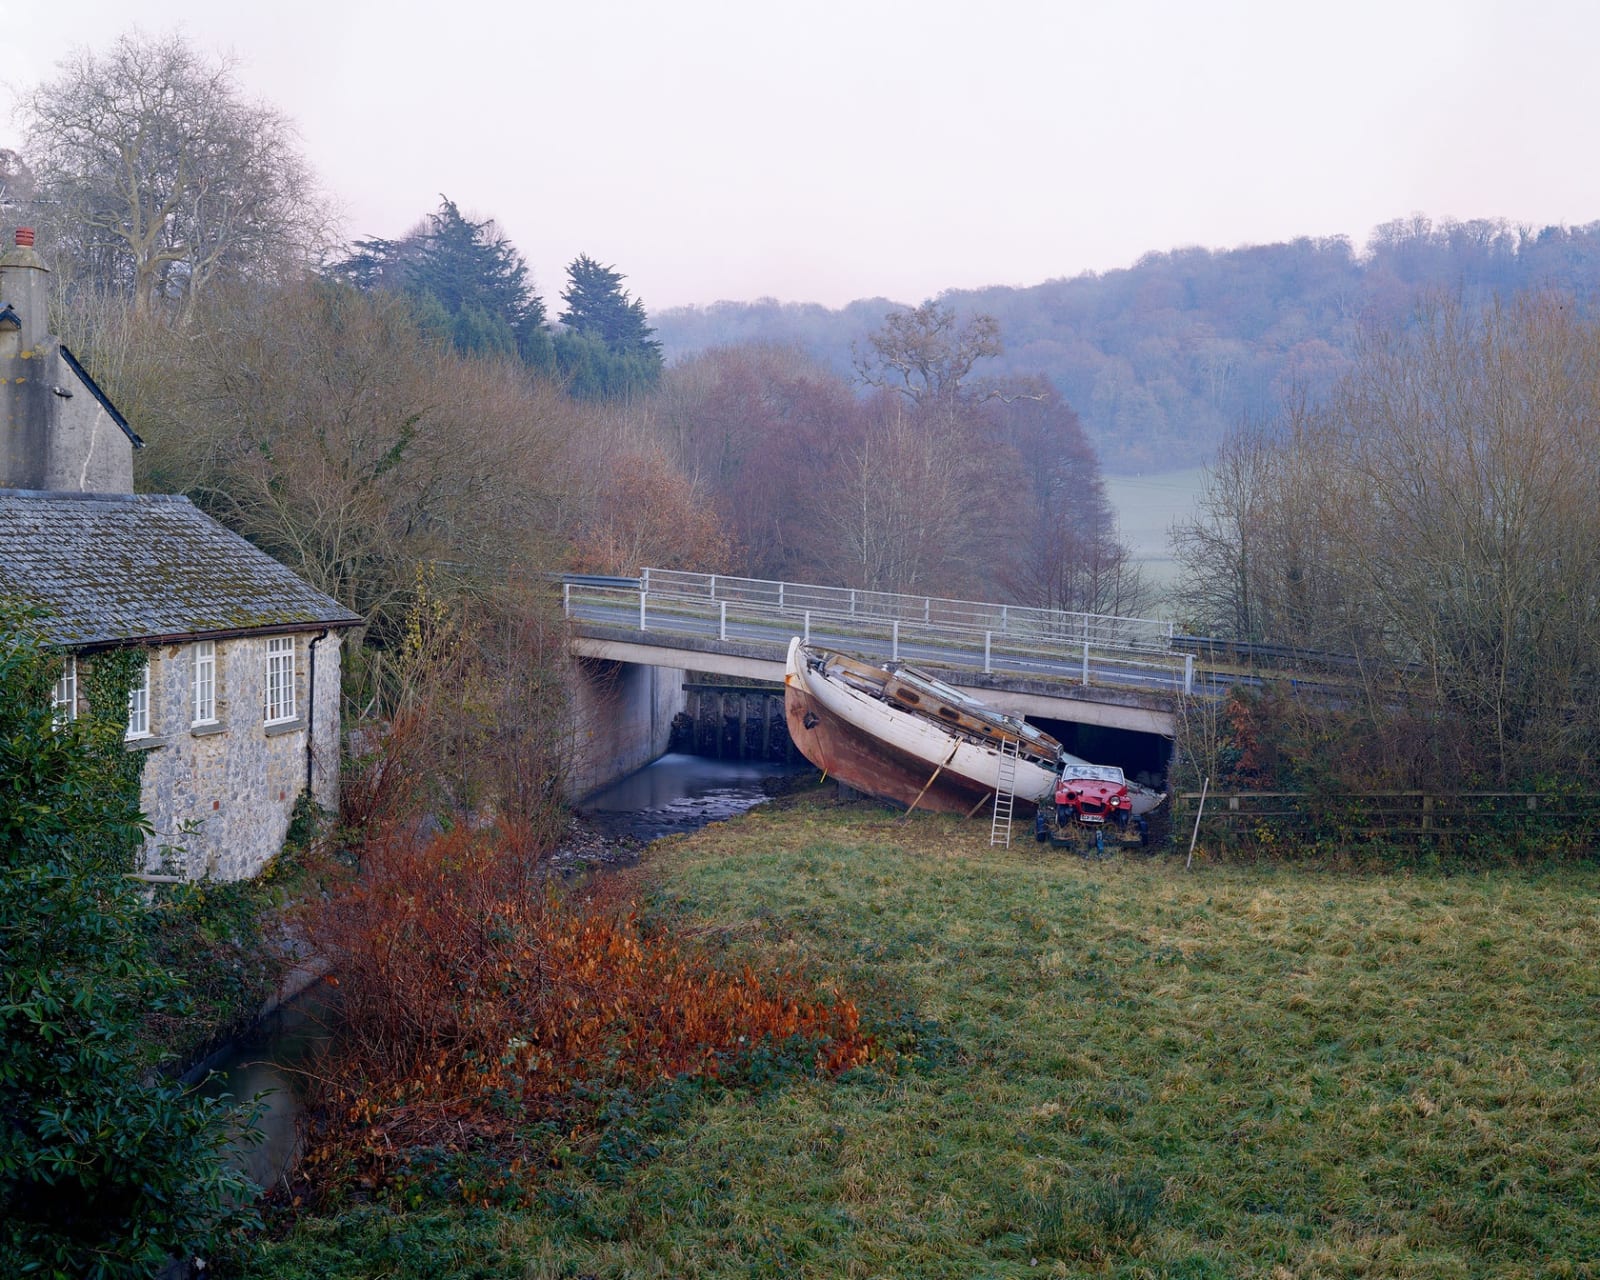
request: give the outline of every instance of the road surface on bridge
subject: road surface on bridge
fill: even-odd
[[[922,635],[907,627],[895,627],[899,637],[865,634],[859,625],[844,628],[831,619],[722,617],[716,608],[693,608],[678,600],[646,605],[643,629],[637,594],[630,600],[610,600],[573,592],[568,597],[568,615],[575,620],[639,631],[641,637],[669,648],[674,634],[772,646],[780,660],[791,638],[799,634],[814,646],[836,649],[878,662],[899,661],[954,670],[993,673],[1148,692],[1189,693],[1217,696],[1242,678],[1195,671],[1192,661],[1178,655],[1127,657],[1091,650],[1086,657],[1082,647],[1063,643],[1056,652],[1019,653],[990,644],[990,663],[984,667],[984,637]]]

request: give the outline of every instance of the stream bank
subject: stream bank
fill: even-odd
[[[787,790],[815,773],[808,764],[728,761],[672,752],[576,805],[562,841],[548,858],[548,865],[561,875],[635,864],[650,841],[735,817]],[[190,1072],[195,1080],[210,1071],[204,1090],[211,1096],[228,1095],[245,1103],[259,1095],[264,1105],[260,1126],[265,1139],[259,1144],[238,1143],[232,1156],[254,1182],[265,1190],[281,1179],[297,1157],[299,1112],[294,1081],[330,1037],[337,1018],[335,990],[313,973],[299,994],[288,995],[248,1032]]]

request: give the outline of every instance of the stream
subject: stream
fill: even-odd
[[[578,808],[589,824],[611,837],[630,836],[644,843],[664,836],[696,830],[709,823],[734,817],[770,798],[786,781],[815,770],[805,762],[793,765],[766,762],[722,760],[680,753],[670,753],[586,799]]]
[[[767,800],[793,778],[811,770],[811,765],[727,761],[672,752],[584,800],[577,808],[587,826],[609,840],[630,839],[644,844],[663,836],[693,831],[711,822],[732,818]],[[311,1064],[318,1047],[329,1039],[329,988],[320,982],[284,1005],[209,1062],[213,1073],[203,1088],[211,1096],[229,1095],[246,1102],[260,1094],[265,1108],[259,1125],[265,1138],[260,1144],[236,1144],[232,1157],[257,1185],[266,1188],[283,1175],[296,1159],[298,1140],[294,1072]]]

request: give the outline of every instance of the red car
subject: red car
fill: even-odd
[[[1111,823],[1125,827],[1132,811],[1132,804],[1123,772],[1119,767],[1083,764],[1070,764],[1065,766],[1056,787],[1057,825],[1064,827],[1074,820],[1089,825]]]

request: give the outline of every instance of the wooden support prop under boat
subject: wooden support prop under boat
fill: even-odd
[[[957,748],[957,744],[952,746],[950,753],[936,769],[906,811],[899,820],[903,821],[910,816],[944,768],[954,758]]]

